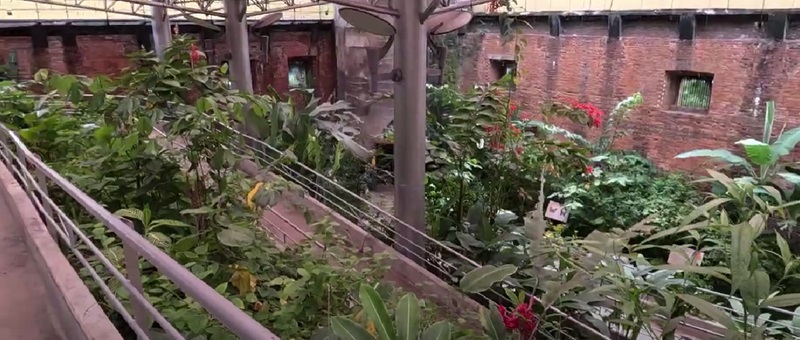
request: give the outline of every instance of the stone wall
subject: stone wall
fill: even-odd
[[[550,32],[554,19],[546,17],[527,17],[528,25],[519,25],[519,35],[525,42],[518,68],[521,72],[521,80],[513,99],[532,111],[548,100],[575,100],[591,102],[608,112],[620,100],[639,90],[645,98],[644,106],[624,125],[633,133],[617,141],[615,147],[638,150],[666,168],[699,171],[705,166],[697,160],[675,160],[674,156],[684,151],[699,148],[733,148],[736,140],[761,136],[764,102],[775,99],[778,108],[776,129],[800,126],[800,77],[800,24],[787,24],[778,17],[767,15],[730,15],[696,16],[694,39],[679,40],[680,15],[626,16],[621,18],[621,34],[619,38],[609,37],[609,19],[605,16],[559,17],[560,30]],[[469,59],[462,61],[459,73],[461,86],[491,82],[496,76],[492,61],[513,55],[513,44],[503,44],[496,18],[477,18],[464,38],[473,43],[461,45]],[[713,76],[709,110],[689,111],[675,108],[674,90],[677,71]],[[786,28],[786,36],[782,36],[782,28]]]

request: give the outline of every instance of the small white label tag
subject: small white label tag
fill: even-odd
[[[567,222],[568,216],[569,216],[569,212],[567,208],[563,206],[558,202],[554,201],[549,201],[545,214],[545,217],[554,220],[564,223]]]

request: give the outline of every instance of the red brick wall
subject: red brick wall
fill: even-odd
[[[778,108],[776,130],[785,124],[789,128],[800,125],[800,76],[800,27],[791,26],[788,40],[779,42],[766,38],[766,33],[756,24],[760,17],[734,17],[714,16],[697,20],[696,40],[679,42],[677,17],[651,16],[635,21],[623,18],[623,35],[620,41],[608,41],[606,18],[593,21],[579,18],[562,22],[563,32],[559,37],[550,36],[546,19],[540,19],[521,32],[526,43],[520,64],[521,78],[514,99],[533,109],[545,101],[571,99],[591,102],[608,112],[620,99],[640,90],[645,100],[643,107],[631,117],[626,126],[633,133],[617,141],[614,147],[638,150],[666,168],[697,171],[704,166],[697,160],[677,160],[673,157],[681,152],[698,148],[735,148],[732,142],[749,137],[760,138],[764,103],[768,100],[775,100]],[[490,60],[493,54],[513,55],[513,44],[502,45],[497,25],[477,26],[465,37],[476,43],[464,48],[467,60],[461,70],[462,86],[493,81]],[[687,70],[714,74],[710,108],[707,113],[689,113],[669,110],[666,72],[671,70]]]
[[[138,49],[136,36],[132,34],[103,34],[99,32],[91,35],[77,35],[77,47],[63,47],[61,37],[48,36],[48,48],[35,54],[30,36],[3,36],[0,32],[0,62],[5,63],[9,51],[16,50],[18,55],[19,72],[21,79],[30,79],[39,68],[47,68],[58,73],[69,73],[72,68],[75,73],[87,75],[109,74],[114,75],[131,65],[126,55]],[[317,40],[312,42],[311,31],[276,31],[270,33],[269,54],[268,58],[261,49],[260,37],[251,36],[250,45],[251,64],[253,68],[254,88],[256,92],[265,93],[271,85],[281,94],[288,94],[288,57],[316,55],[314,68],[316,91],[317,96],[327,98],[334,93],[336,72],[335,49],[332,27],[318,29]],[[227,52],[224,34],[219,34],[214,40],[213,44],[208,40],[206,47],[213,46],[215,63],[221,61]],[[98,31],[110,28],[98,27]],[[198,33],[191,35],[199,39]]]

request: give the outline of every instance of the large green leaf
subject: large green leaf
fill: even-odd
[[[787,242],[780,234],[776,232],[776,242],[779,248],[781,257],[784,262],[784,265],[788,265],[792,261],[794,257]]]
[[[243,247],[251,245],[255,241],[255,236],[251,230],[237,227],[234,227],[229,229],[225,229],[217,233],[217,239],[224,245],[231,247]]]
[[[703,157],[719,159],[723,160],[728,163],[736,165],[748,165],[747,160],[739,156],[735,155],[729,151],[724,149],[717,149],[713,150],[709,149],[698,149],[676,155],[675,158],[682,159],[688,158]]]
[[[417,340],[420,330],[420,308],[418,300],[414,294],[405,294],[399,301],[395,313],[395,324],[397,328],[399,340]]]
[[[736,326],[734,322],[723,309],[707,301],[695,296],[684,294],[677,294],[678,297],[705,315],[729,329],[736,329]]]
[[[703,228],[708,226],[708,222],[704,221],[699,223],[684,225],[664,230],[663,230],[652,235],[639,244],[647,244],[651,242],[668,236],[677,235],[693,230]],[[691,219],[693,219],[697,217],[707,211],[711,207],[701,207],[692,212],[694,215],[696,211],[698,215]]]
[[[498,267],[488,265],[472,270],[463,277],[460,282],[460,287],[464,292],[471,293],[476,293],[485,291],[492,287],[493,285],[506,279],[517,271],[517,267],[513,265],[508,264]]]
[[[706,214],[711,210],[717,207],[722,204],[727,202],[731,200],[730,198],[716,198],[696,208],[682,220],[681,225],[685,225],[692,222],[697,218]],[[658,238],[655,236],[668,231],[669,230],[665,230],[654,235],[647,239],[649,240]]]
[[[486,338],[492,340],[506,340],[506,329],[502,317],[499,312],[496,304],[492,303],[488,309],[482,307],[479,313],[480,320],[484,330]]]
[[[363,328],[352,320],[339,316],[331,318],[331,326],[333,331],[340,340],[374,340],[374,338]]]
[[[787,156],[796,146],[800,140],[800,127],[796,127],[785,132],[773,143],[772,148],[773,151],[777,157]]]
[[[800,175],[788,172],[780,172],[776,174],[781,177],[787,181],[795,185],[800,184]]]
[[[745,302],[750,302],[753,304],[745,304],[748,308],[757,305],[759,301],[768,297],[770,293],[770,282],[769,275],[762,268],[753,272],[751,276],[743,281],[740,290],[740,294]],[[751,310],[750,313],[756,313],[758,310]]]
[[[367,284],[362,284],[359,291],[359,299],[363,307],[365,312],[371,321],[375,324],[376,330],[382,340],[396,340],[396,332],[391,318],[383,301],[377,291],[371,286]]]
[[[752,276],[748,269],[752,258],[752,246],[755,235],[753,228],[747,223],[741,223],[731,227],[732,239],[730,261],[729,265],[731,272],[731,293],[735,293],[744,280]]]
[[[762,307],[768,306],[781,308],[788,307],[796,306],[800,305],[800,293],[794,293],[788,294],[778,295],[767,299],[763,302]]]
[[[747,139],[741,140],[735,143],[743,146],[748,157],[751,162],[760,166],[768,165],[772,163],[772,151],[769,145],[751,138],[752,139]]]
[[[452,326],[449,322],[445,321],[441,321],[434,324],[424,331],[420,339],[423,340],[450,340],[452,337]]]

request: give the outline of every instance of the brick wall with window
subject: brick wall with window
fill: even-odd
[[[143,44],[142,37],[149,38],[150,26],[116,25],[112,22],[106,26],[38,26],[43,30],[37,35],[32,35],[33,27],[0,28],[0,65],[5,65],[10,56],[15,55],[19,79],[30,79],[39,68],[47,68],[56,72],[89,75],[107,74],[114,75],[130,65],[127,55],[137,50]],[[314,80],[311,86],[318,97],[329,98],[334,92],[336,84],[336,66],[333,30],[330,22],[284,28],[271,28],[263,30],[262,36],[250,36],[250,54],[255,92],[266,93],[271,86],[284,96],[289,94],[289,77],[290,59],[300,57],[309,62],[309,78]],[[201,35],[198,28],[193,26],[181,26],[181,33],[196,38],[211,62],[219,64],[225,61],[228,53],[224,33]],[[62,34],[66,30],[72,31],[72,36]]]
[[[678,39],[678,16],[650,15],[638,17],[622,16],[622,38],[615,40],[608,39],[608,21],[606,16],[562,17],[560,37],[551,36],[547,18],[538,17],[528,20],[531,26],[519,25],[525,43],[518,66],[520,78],[514,100],[534,109],[547,100],[576,100],[590,102],[609,112],[618,101],[635,92],[641,91],[645,101],[642,109],[630,118],[626,126],[632,134],[617,140],[615,147],[638,150],[664,167],[700,172],[705,167],[695,159],[678,160],[673,157],[684,151],[700,148],[729,148],[738,152],[733,143],[741,139],[761,135],[764,105],[767,100],[776,100],[778,110],[776,126],[800,127],[800,22],[800,18],[791,17],[786,40],[778,41],[769,37],[764,22],[766,15],[727,15],[697,16],[695,40],[683,41]],[[504,44],[496,18],[475,19],[465,39],[477,42],[463,48],[465,59],[460,61],[462,87],[497,79],[497,55],[514,55],[514,43]],[[586,127],[570,127],[578,132],[591,133]]]

